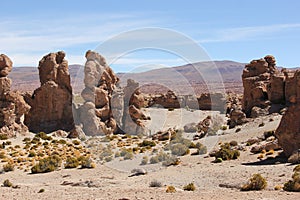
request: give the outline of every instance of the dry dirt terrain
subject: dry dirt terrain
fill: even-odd
[[[202,138],[198,141],[207,146],[208,152],[218,147],[218,143],[236,140],[238,144],[246,146],[245,151],[240,151],[241,155],[238,159],[213,164],[214,158],[207,155],[187,155],[180,157],[181,163],[175,166],[164,167],[161,163],[140,165],[142,157],[146,155],[150,157],[153,153],[149,152],[134,154],[132,159],[126,160],[115,158],[109,162],[104,162],[98,159],[99,155],[95,154],[96,168],[90,169],[62,169],[53,172],[41,174],[33,174],[16,169],[13,171],[0,174],[1,185],[6,178],[19,188],[0,187],[0,199],[81,199],[110,199],[114,200],[123,199],[155,199],[159,200],[170,199],[229,199],[287,199],[299,199],[300,194],[288,192],[281,190],[274,190],[275,186],[282,185],[291,178],[294,166],[277,159],[270,159],[266,163],[266,156],[261,160],[257,159],[258,155],[250,152],[251,146],[244,145],[248,139],[260,136],[266,131],[275,130],[280,122],[281,116],[277,114],[259,118],[239,127],[242,130],[236,133],[236,128],[230,130],[218,131],[219,135]],[[152,134],[159,130],[164,130],[169,127],[182,128],[187,122],[198,122],[207,116],[217,114],[213,112],[197,111],[192,112],[185,109],[177,109],[171,112],[165,109],[149,108],[146,113],[153,119],[148,124]],[[267,179],[268,185],[265,190],[259,191],[242,192],[237,188],[246,183],[253,173],[259,173]],[[137,176],[132,176],[131,170],[136,168],[144,169],[148,174]],[[196,187],[196,191],[184,191],[182,187],[192,182]],[[26,136],[21,136],[11,140],[13,145],[22,145],[22,141]],[[156,180],[162,183],[162,187],[149,187],[150,182]],[[166,188],[169,184],[176,188],[176,193],[166,193]],[[98,139],[104,141],[100,138],[88,138],[84,143],[88,149],[89,141]],[[184,137],[192,138],[193,133],[183,133]],[[280,152],[276,151],[269,157],[274,157]],[[265,126],[258,127],[263,121]],[[100,144],[106,145],[107,141]],[[44,192],[38,193],[43,188]]]

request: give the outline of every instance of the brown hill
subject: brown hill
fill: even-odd
[[[221,88],[221,84],[224,83],[226,89],[236,92],[242,92],[241,75],[245,64],[232,61],[215,61],[213,62],[201,62],[174,67],[156,69],[138,73],[117,73],[121,80],[121,85],[125,85],[127,79],[133,79],[139,82],[142,87],[142,91],[148,93],[155,93],[164,92],[169,89],[172,89],[180,93],[188,93],[192,90],[198,94],[207,91],[207,87],[204,80],[203,75],[207,83],[208,81],[217,90]],[[24,91],[32,91],[40,85],[37,67],[14,67],[9,76],[13,81],[13,89]],[[69,68],[72,83],[75,93],[79,93],[83,88],[83,66],[79,65],[70,65]]]

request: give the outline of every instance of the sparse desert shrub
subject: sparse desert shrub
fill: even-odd
[[[182,188],[186,191],[195,191],[196,189],[195,185],[193,184],[195,183],[190,183]]]
[[[6,140],[5,145],[11,145],[13,143],[11,141],[7,141]]]
[[[228,126],[227,125],[223,125],[221,128],[221,130],[224,130],[222,131],[227,130]]]
[[[267,185],[267,182],[265,178],[260,175],[262,174],[253,174],[248,183],[242,186],[241,189],[242,191],[259,190],[265,189]]]
[[[179,158],[172,156],[168,157],[162,164],[162,165],[167,167],[172,165],[176,166],[174,165],[179,165],[181,161],[180,160]]]
[[[104,160],[108,157],[112,157],[114,153],[113,152],[110,147],[105,147],[107,148],[103,148],[99,156],[100,160]]]
[[[5,181],[4,179],[3,186],[6,187],[11,187],[14,185],[8,180],[10,179],[6,179]]]
[[[36,156],[36,152],[32,150],[30,150],[28,154],[28,157],[35,157]]]
[[[88,156],[81,156],[79,160],[80,160],[81,166],[83,168],[95,168],[96,166],[92,159]]]
[[[150,158],[150,164],[155,164],[160,162],[157,156],[154,156]]]
[[[57,141],[59,142],[58,143],[63,145],[68,143],[65,141],[67,140],[61,139]]]
[[[25,137],[22,141],[25,143],[27,143],[31,141],[31,138],[27,137]]]
[[[38,138],[45,140],[52,140],[52,137],[47,135],[45,132],[40,132],[36,134],[35,137]]]
[[[162,183],[160,181],[154,180],[150,182],[149,187],[162,187]]]
[[[119,151],[115,152],[115,158],[122,156],[121,155]]]
[[[156,143],[154,141],[146,140],[142,140],[144,141],[137,146],[141,147],[145,147],[149,146],[152,147],[156,146]]]
[[[8,138],[9,137],[5,134],[1,134],[0,136],[0,140],[7,140]]]
[[[167,186],[166,193],[175,193],[176,191],[175,187],[173,186]]]
[[[220,163],[223,162],[222,158],[217,158],[212,162],[216,163]]]
[[[15,167],[15,166],[13,162],[10,162],[4,165],[3,166],[3,171],[6,172],[13,171]]]
[[[3,150],[1,153],[0,151],[0,159],[2,159],[6,158],[6,154]]]
[[[176,109],[172,108],[168,108],[168,111],[174,111]]]
[[[283,187],[280,185],[276,185],[274,188],[274,190],[281,190]]]
[[[236,133],[241,131],[241,128],[237,128],[235,131]]]
[[[202,144],[203,143],[197,142],[196,145],[196,147],[199,151],[199,155],[206,154],[207,152],[207,147]]]
[[[51,172],[58,169],[60,166],[62,161],[60,157],[57,155],[53,155],[49,156],[40,160],[38,164],[37,164],[31,168],[31,171],[33,174],[38,173],[44,173]]]
[[[146,165],[147,164],[149,159],[147,158],[149,157],[145,156],[142,158],[141,165]]]
[[[171,145],[170,149],[172,154],[175,155],[179,156],[183,156],[189,153],[189,148],[186,146],[180,143],[172,145]]]
[[[125,149],[122,149],[120,154],[124,159],[125,160],[133,159],[134,156],[133,153],[132,149],[128,149],[124,148]]]
[[[66,160],[66,162],[64,166],[66,169],[75,168],[77,168],[79,166],[79,162],[77,158],[75,157],[68,157]]]
[[[289,181],[285,183],[283,188],[285,191],[296,192],[300,192],[300,165],[298,165],[293,169],[294,173],[292,176],[292,180],[289,180]]]
[[[113,157],[111,156],[107,156],[109,157],[105,157],[104,161],[107,162],[109,162],[113,160]]]
[[[239,151],[237,150],[232,150],[230,144],[228,143],[224,143],[226,144],[222,144],[220,150],[215,153],[215,158],[218,159],[216,158],[221,158],[222,160],[226,160],[237,159],[240,155]]]
[[[75,145],[79,145],[80,143],[80,141],[78,140],[74,140],[71,142]]]

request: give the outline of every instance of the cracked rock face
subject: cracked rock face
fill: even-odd
[[[85,102],[79,109],[79,115],[80,121],[83,126],[83,130],[86,135],[102,135],[106,134],[117,133],[119,130],[118,122],[120,122],[120,116],[116,116],[115,120],[112,109],[112,101],[116,104],[118,104],[118,98],[113,98],[113,91],[116,87],[119,80],[112,70],[107,64],[104,57],[96,52],[91,51],[87,51],[86,56],[87,60],[84,69],[84,81],[85,87],[81,94]]]
[[[30,107],[24,100],[22,94],[18,92],[10,91],[12,81],[7,77],[12,68],[12,62],[6,55],[2,54],[0,56],[0,135],[6,135],[9,137],[15,136],[18,133],[25,133],[28,131],[27,127],[23,124],[22,120],[23,116],[27,113]]]
[[[32,96],[27,98],[26,101],[30,104],[31,108],[27,115],[25,117],[25,123],[28,127],[30,131],[35,132],[40,132],[42,131],[48,133],[58,130],[71,131],[74,127],[74,121],[72,111],[72,88],[70,82],[70,75],[68,69],[68,62],[64,59],[65,55],[64,51],[60,51],[56,53],[51,53],[45,56],[40,60],[38,70],[39,68],[39,74],[41,86],[35,90]]]

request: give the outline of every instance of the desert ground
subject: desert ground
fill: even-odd
[[[0,182],[9,179],[17,188],[0,187],[0,199],[91,199],[111,199],[115,200],[126,199],[155,199],[159,200],[168,199],[247,199],[299,199],[300,194],[273,189],[275,186],[282,185],[291,178],[294,166],[276,157],[280,151],[275,151],[273,155],[258,159],[258,155],[250,152],[251,146],[245,146],[248,139],[262,136],[265,131],[276,130],[282,116],[276,113],[268,116],[257,118],[241,126],[232,129],[220,130],[216,136],[207,136],[197,141],[207,146],[208,153],[203,155],[186,155],[180,157],[181,163],[174,166],[164,167],[161,163],[140,165],[142,157],[146,155],[151,156],[154,152],[136,153],[132,159],[126,160],[119,158],[114,158],[109,162],[104,162],[99,159],[97,153],[93,154],[97,167],[90,169],[60,169],[53,172],[37,174],[32,174],[28,171],[16,169],[13,171],[0,174]],[[147,125],[152,133],[172,127],[182,128],[188,122],[199,122],[207,116],[217,114],[216,112],[206,111],[179,109],[172,111],[159,108],[150,108],[145,110],[151,118]],[[217,148],[220,142],[225,143],[233,140],[237,141],[239,145],[244,146],[244,150],[240,151],[240,157],[235,160],[224,161],[220,163],[214,163],[214,157],[207,156],[209,152]],[[267,179],[268,184],[266,189],[258,191],[241,192],[239,186],[244,185],[253,173],[259,173]],[[23,145],[22,140],[26,137],[33,137],[33,133],[25,136],[19,136],[10,140],[13,145]],[[195,183],[196,191],[184,191],[182,187],[189,183]],[[103,137],[88,138],[81,144],[89,149],[88,141],[95,140],[103,141]],[[132,177],[132,169],[142,169],[148,173]],[[176,188],[176,193],[166,193],[166,188],[169,184]],[[150,187],[149,184],[155,180],[161,183],[162,187]],[[192,139],[193,133],[183,133],[183,137]],[[96,144],[106,145],[110,142],[104,141]],[[258,127],[263,121],[265,126]],[[45,192],[38,192],[43,188]],[[236,133],[237,128],[242,129]],[[225,115],[220,115],[226,120]]]

